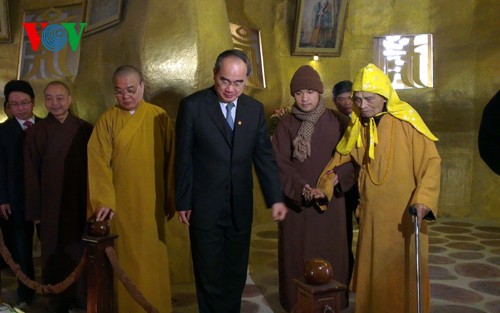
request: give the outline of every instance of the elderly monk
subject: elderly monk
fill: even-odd
[[[129,65],[123,65],[116,70],[112,80],[118,105],[112,107],[102,114],[96,124],[88,145],[89,178],[90,200],[98,221],[113,217],[112,230],[119,236],[115,244],[118,258],[125,271],[150,303],[161,312],[172,312],[171,303],[169,273],[166,238],[166,221],[175,214],[173,165],[174,157],[174,139],[172,122],[164,109],[143,101],[144,83],[141,73],[135,68]],[[142,308],[131,298],[121,283],[116,283],[118,312],[141,312]]]
[[[407,209],[410,205],[416,207],[418,220],[421,224],[421,260],[422,312],[430,312],[430,297],[429,276],[427,266],[428,252],[427,224],[421,220],[436,213],[440,183],[440,159],[434,142],[438,139],[432,134],[416,111],[408,104],[400,100],[387,76],[373,64],[369,64],[358,72],[353,85],[355,106],[348,129],[337,147],[337,152],[323,172],[317,185],[331,200],[334,177],[333,168],[353,159],[361,168],[358,182],[360,195],[359,214],[359,234],[356,255],[356,262],[351,286],[356,295],[355,313],[385,312],[404,313],[416,312],[416,262],[412,218]],[[323,194],[318,190],[311,190],[310,197],[322,198]]]

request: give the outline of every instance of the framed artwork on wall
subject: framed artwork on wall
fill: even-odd
[[[9,13],[8,4],[8,0],[0,0],[0,42],[10,42],[11,40],[10,30]]]
[[[348,0],[298,0],[295,22],[295,29],[292,52],[292,55],[301,56],[317,55],[320,56],[340,56],[347,14]]]
[[[62,80],[75,78],[78,72],[80,53],[80,48],[81,30],[83,18],[83,8],[82,4],[75,4],[59,7],[54,7],[25,12],[22,22],[31,24],[30,35],[28,35],[27,28],[23,26],[20,48],[18,78],[25,80],[52,80],[57,79]],[[71,25],[65,27],[72,27],[71,32],[63,26],[67,23],[71,23]],[[41,31],[42,23],[46,23],[45,28]]]
[[[260,31],[242,26],[234,23],[229,23],[234,48],[243,51],[249,58],[252,68],[252,73],[247,82],[247,86],[257,88],[266,88],[265,74],[264,69]]]
[[[121,19],[121,14],[122,10],[123,0],[87,0],[86,7],[86,23],[87,23],[84,34],[86,36],[101,31],[119,23]]]

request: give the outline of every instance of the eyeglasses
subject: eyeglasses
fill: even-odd
[[[130,97],[135,96],[140,87],[140,82],[138,87],[130,87],[125,90],[117,89],[115,89],[115,96],[121,97],[125,97],[126,95]]]
[[[235,89],[240,89],[244,87],[246,82],[243,80],[233,81],[233,82],[228,80],[224,78],[218,78],[218,81],[220,85],[226,88],[232,85]]]
[[[30,100],[28,101],[16,102],[12,103],[8,103],[8,104],[10,108],[27,107],[31,105],[32,103],[32,101]]]

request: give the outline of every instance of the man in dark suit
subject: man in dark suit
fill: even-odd
[[[500,125],[497,120],[500,116],[500,89],[488,103],[483,110],[483,112],[478,135],[478,144],[480,156],[487,165],[492,170],[497,174],[500,175]]]
[[[35,96],[32,88],[28,82],[20,80],[13,80],[6,83],[4,90],[5,99],[14,117],[0,125],[0,213],[2,229],[5,235],[6,243],[14,259],[20,266],[22,271],[30,278],[34,280],[34,268],[32,256],[32,251],[34,228],[33,222],[25,222],[24,174],[23,145],[26,131],[33,126],[38,119],[34,116],[33,111]],[[18,281],[17,296],[18,307],[23,308],[32,302],[34,294],[33,290]]]
[[[242,294],[246,279],[253,212],[253,187],[252,164],[254,165],[267,205],[272,208],[272,216],[275,221],[283,220],[288,209],[282,201],[282,192],[262,104],[256,100],[242,93],[251,71],[250,62],[245,54],[237,50],[226,50],[218,56],[214,69],[214,86],[197,92],[185,98],[181,102],[176,123],[176,156],[175,165],[176,187],[176,204],[180,221],[189,225],[191,248],[199,308],[199,312],[226,313],[235,313],[240,312]]]

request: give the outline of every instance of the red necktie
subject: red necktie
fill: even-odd
[[[28,120],[26,120],[23,124],[25,127],[25,131],[33,126],[33,122],[32,122]]]

